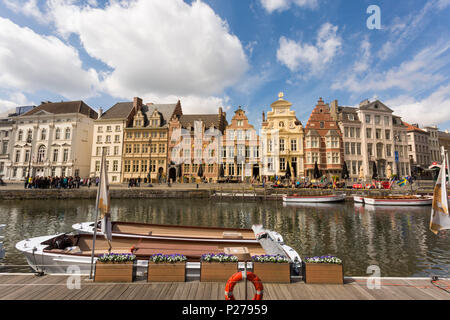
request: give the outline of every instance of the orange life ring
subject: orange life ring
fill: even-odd
[[[235,300],[232,291],[237,282],[241,281],[245,276],[245,272],[244,271],[240,271],[231,276],[228,280],[226,284],[225,291],[225,299],[228,300]],[[252,300],[262,300],[263,296],[263,285],[261,280],[253,273],[248,271],[246,275],[247,279],[252,282],[255,287],[256,291],[256,293]]]

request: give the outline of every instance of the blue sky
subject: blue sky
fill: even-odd
[[[180,99],[185,113],[214,113],[221,105],[227,110],[228,121],[239,104],[244,107],[252,124],[259,128],[262,112],[270,111],[270,104],[277,99],[278,92],[283,91],[304,125],[320,96],[327,102],[337,99],[340,105],[353,106],[366,99],[380,99],[406,121],[423,125],[437,124],[440,129],[450,129],[450,0],[411,1],[337,0],[206,0],[202,1],[162,0],[105,1],[95,0],[0,0],[0,113],[17,105],[38,104],[42,101],[83,100],[95,109],[107,109],[117,101],[131,101],[134,96],[141,96],[145,102],[170,103]],[[370,15],[365,12],[370,5],[378,5],[381,11],[381,29],[368,30],[366,22]]]

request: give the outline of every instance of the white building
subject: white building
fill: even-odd
[[[99,115],[99,119],[95,120],[94,124],[92,150],[92,155],[90,165],[90,177],[99,177],[102,152],[104,150],[106,157],[106,166],[108,173],[108,179],[110,183],[120,183],[122,175],[122,159],[124,132],[124,128],[131,124],[136,113],[142,106],[142,100],[135,97],[133,102],[125,102],[117,103],[104,113]]]
[[[346,107],[340,107],[335,100],[331,105],[331,110],[332,116],[337,120],[343,134],[344,150],[344,159],[347,163],[350,178],[354,181],[358,180],[362,171],[365,180],[371,180],[373,175],[373,164],[376,164],[378,178],[387,178],[388,167],[392,173],[404,177],[411,174],[408,153],[407,128],[402,122],[400,117],[393,115],[393,111],[384,104],[378,100],[372,102],[366,100],[361,102],[358,108]]]
[[[85,177],[89,176],[90,158],[90,151],[92,147],[92,137],[93,123],[98,114],[90,107],[82,101],[72,101],[55,103],[46,102],[22,115],[15,117],[15,122],[13,126],[13,140],[11,148],[11,163],[6,178],[12,180],[22,180],[29,175],[34,176],[76,176]]]

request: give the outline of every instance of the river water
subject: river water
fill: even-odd
[[[112,199],[112,219],[122,221],[165,224],[249,228],[254,224],[263,224],[266,228],[275,230],[284,236],[285,243],[297,250],[301,257],[317,255],[336,255],[344,261],[344,272],[346,276],[367,276],[366,270],[371,265],[379,266],[382,277],[416,277],[433,275],[448,276],[450,264],[450,231],[438,236],[429,231],[430,212],[431,207],[366,207],[348,202],[330,205],[325,204],[307,205],[284,205],[280,202],[257,202],[160,199],[130,200]],[[5,258],[0,263],[0,272],[27,272],[31,271],[21,253],[14,248],[15,243],[26,238],[72,231],[71,225],[75,223],[95,220],[95,200],[29,200],[27,201],[0,201],[0,224],[6,224],[4,235]]]

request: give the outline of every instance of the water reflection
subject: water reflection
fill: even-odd
[[[380,267],[382,276],[426,276],[432,274],[447,276],[450,263],[450,247],[448,233],[438,237],[429,231],[430,207],[395,208],[355,205],[351,202],[335,204],[320,204],[284,205],[278,202],[227,202],[188,200],[112,200],[112,216],[114,220],[163,224],[213,226],[248,228],[253,224],[259,223],[282,234],[286,243],[296,249],[302,257],[315,255],[332,254],[341,257],[344,262],[344,271],[346,275],[364,276],[369,265],[374,264]],[[14,247],[15,243],[25,238],[72,231],[71,225],[77,222],[93,220],[95,215],[94,200],[56,201],[0,201],[0,223],[6,224],[4,245],[7,252],[0,272],[13,271],[28,271],[28,267],[12,268],[11,265],[26,265],[25,259]]]

